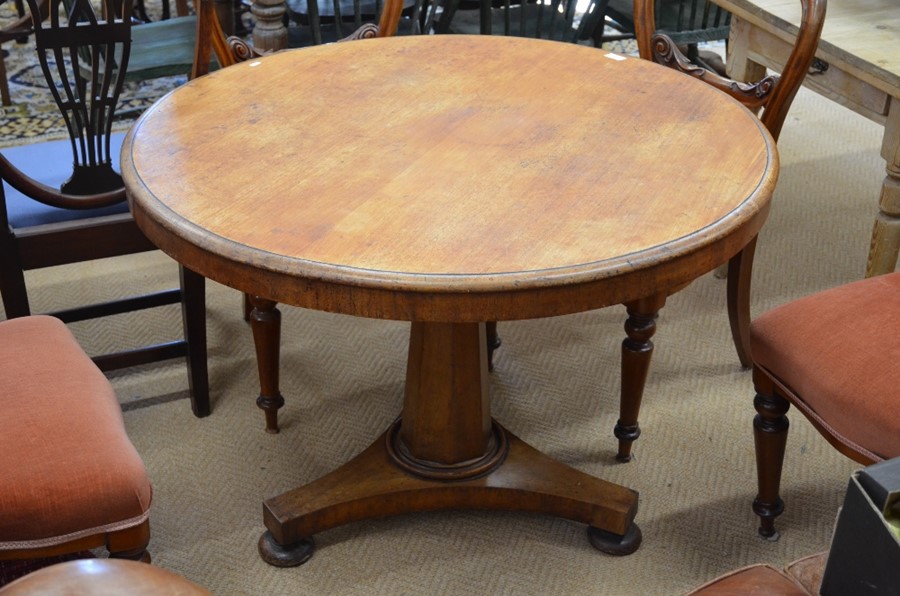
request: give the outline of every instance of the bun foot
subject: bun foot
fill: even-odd
[[[282,545],[276,542],[270,531],[266,531],[262,535],[258,543],[259,554],[263,560],[270,565],[278,567],[291,567],[301,565],[310,559],[315,549],[315,544],[312,538],[305,538],[288,545]]]
[[[603,553],[616,556],[623,556],[631,554],[638,549],[642,541],[642,534],[640,529],[636,524],[632,523],[624,535],[618,535],[608,531],[602,530],[592,526],[588,526],[587,531],[588,537],[592,546]]]

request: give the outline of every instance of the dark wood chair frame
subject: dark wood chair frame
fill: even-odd
[[[762,123],[777,142],[789,109],[814,59],[825,18],[826,0],[800,0],[803,14],[796,42],[781,74],[768,76],[757,82],[739,82],[720,76],[690,62],[668,35],[655,32],[654,0],[635,0],[635,20],[640,56],[678,70],[705,82],[733,97],[758,114]],[[752,365],[749,336],[751,276],[756,243],[755,237],[744,249],[729,260],[727,276],[727,305],[732,336],[741,363],[745,368]]]
[[[127,201],[121,176],[113,170],[110,152],[110,138],[116,103],[124,83],[130,46],[131,2],[123,3],[122,12],[117,18],[99,22],[87,0],[75,0],[67,25],[60,23],[60,0],[48,0],[49,24],[36,23],[35,34],[41,66],[55,99],[63,113],[69,131],[74,163],[73,176],[59,189],[49,187],[20,170],[0,154],[0,179],[28,197],[50,206],[77,211],[114,205]],[[128,212],[18,228],[10,226],[5,195],[0,185],[0,288],[7,319],[31,314],[24,271],[155,250],[155,246],[143,235]],[[192,410],[197,417],[210,414],[205,321],[205,278],[180,266],[180,287],[51,313],[67,323],[171,304],[181,304],[185,338],[92,357],[100,369],[106,371],[182,357],[187,361]],[[86,43],[93,49],[93,78],[90,82],[76,75],[67,76],[63,64],[70,59],[73,73],[80,72],[79,46]],[[28,0],[32,13],[42,10],[38,0]],[[47,54],[52,55],[56,66],[49,64]],[[108,8],[113,0],[104,0]],[[55,79],[54,73],[67,80]],[[115,60],[99,58],[116,56]]]
[[[774,520],[783,510],[783,503],[778,495],[783,462],[787,425],[786,413],[790,403],[803,404],[776,377],[763,368],[753,364],[750,343],[750,297],[752,266],[756,243],[755,237],[745,248],[730,259],[727,274],[727,303],[732,335],[741,363],[745,366],[753,366],[753,379],[757,390],[756,407],[759,413],[754,422],[758,467],[759,493],[753,504],[753,509],[761,518],[760,535],[767,537],[775,536]],[[635,14],[638,25],[637,39],[641,56],[681,71],[704,81],[736,99],[755,112],[776,141],[780,134],[789,108],[812,64],[825,19],[826,0],[801,0],[802,18],[794,47],[781,74],[768,76],[757,82],[739,82],[720,76],[690,63],[668,36],[654,32],[650,24],[655,22],[653,0],[635,0]],[[863,450],[855,450],[839,442],[812,416],[808,416],[814,425],[840,452],[865,465],[878,461],[876,456]]]

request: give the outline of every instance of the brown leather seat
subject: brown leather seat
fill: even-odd
[[[147,564],[124,560],[108,559],[88,559],[57,564],[32,573],[0,589],[2,596],[30,595],[39,594],[46,596],[72,596],[88,594],[95,596],[119,596],[125,594],[132,596],[190,596],[210,595],[209,591],[172,572]]]
[[[824,552],[805,557],[790,564],[783,571],[767,564],[757,564],[737,569],[720,576],[690,592],[688,596],[810,596],[817,594],[828,553]]]
[[[809,592],[783,572],[767,564],[757,564],[735,570],[719,577],[689,593],[695,596],[770,596],[774,595],[787,596],[810,596]]]

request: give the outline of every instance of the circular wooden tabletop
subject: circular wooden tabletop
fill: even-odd
[[[121,164],[135,219],[151,240],[187,267],[224,284],[280,302],[355,315],[406,320],[457,322],[542,317],[585,310],[667,292],[722,264],[755,236],[764,222],[779,166],[774,142],[753,114],[711,87],[656,64],[577,45],[511,37],[442,35],[386,38],[334,44],[278,53],[257,61],[242,63],[189,82],[155,104],[136,122],[124,143]]]

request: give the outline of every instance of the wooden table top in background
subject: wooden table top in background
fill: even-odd
[[[756,234],[764,221],[778,169],[774,142],[752,114],[717,91],[679,73],[639,59],[614,56],[595,48],[529,39],[486,36],[419,36],[368,40],[288,51],[225,69],[186,84],[155,104],[136,122],[123,148],[122,167],[136,219],[150,238],[173,257],[213,280],[286,303],[355,315],[406,320],[478,321],[551,316],[636,299],[686,282],[726,261]]]
[[[856,69],[855,76],[891,95],[900,96],[900,4],[895,0],[829,0],[818,53],[840,57],[841,61]],[[799,0],[715,0],[715,3],[757,24],[769,23],[768,29],[783,32],[783,39],[792,43],[796,35],[797,27],[801,20],[801,4]]]
[[[803,84],[818,93],[884,126],[880,153],[886,163],[886,176],[882,183],[865,270],[866,277],[895,271],[900,247],[900,4],[895,0],[829,0],[823,29],[813,65]],[[729,75],[739,80],[758,80],[769,69],[781,71],[793,46],[801,19],[801,4],[799,0],[713,0],[733,14],[728,55]]]

